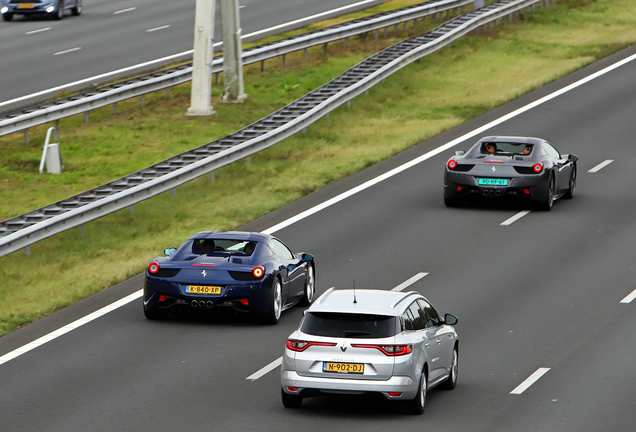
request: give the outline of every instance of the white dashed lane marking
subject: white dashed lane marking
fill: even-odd
[[[588,171],[590,173],[595,173],[613,162],[613,160],[605,160],[605,161],[596,166]]]
[[[538,380],[546,373],[551,369],[549,368],[540,368],[536,371],[529,377],[512,391],[511,390],[510,394],[521,394]]]
[[[621,303],[625,303],[627,304],[632,302],[636,296],[636,290],[634,290],[627,296],[624,299],[619,302]]]
[[[129,12],[137,9],[136,7],[133,7],[129,8],[121,10],[112,13],[115,14],[119,14]]]
[[[81,47],[77,47],[75,48],[74,48],[58,52],[57,52],[52,55],[60,55],[76,51],[81,50]]]
[[[501,223],[500,225],[505,226],[511,225],[513,223],[519,219],[530,213],[530,211],[529,210],[525,210],[520,212],[508,219]]]
[[[44,28],[30,31],[25,33],[27,35],[35,34],[38,33],[50,30],[53,29],[50,27],[46,27],[48,28]]]
[[[392,289],[391,291],[401,291],[413,284],[424,277],[429,274],[426,272],[421,272],[412,277],[411,278]]]
[[[146,32],[152,32],[168,28],[171,26],[169,25],[165,25],[163,26],[151,29],[146,30]]]

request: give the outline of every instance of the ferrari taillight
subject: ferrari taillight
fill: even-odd
[[[448,162],[448,168],[451,169],[455,169],[457,166],[457,161],[453,159],[450,159]]]
[[[262,266],[256,266],[252,271],[253,276],[258,279],[262,278],[264,276],[265,272],[265,268]]]
[[[301,352],[311,346],[336,346],[336,343],[318,342],[312,342],[293,339],[288,339],[286,344],[287,348],[294,351]]]
[[[539,162],[538,162],[534,164],[533,167],[534,172],[539,173],[543,170],[543,164]]]
[[[159,272],[160,268],[160,266],[158,262],[154,261],[148,265],[148,272],[152,274],[155,274]]]
[[[399,356],[409,354],[413,351],[413,347],[411,344],[403,345],[381,345],[359,344],[352,344],[351,347],[362,348],[374,348],[379,350],[388,356]]]

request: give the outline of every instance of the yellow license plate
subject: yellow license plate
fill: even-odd
[[[31,3],[23,3],[18,5],[18,9],[31,9],[35,7],[35,4]]]
[[[192,285],[190,286],[186,286],[186,293],[193,294],[216,295],[220,295],[222,287],[220,286],[204,286]]]
[[[349,363],[345,363],[323,362],[323,372],[329,372],[346,373],[363,374],[364,372],[364,364]]]

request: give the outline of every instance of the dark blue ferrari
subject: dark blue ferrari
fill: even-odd
[[[233,309],[237,311],[258,314],[266,323],[277,324],[282,311],[297,304],[310,305],[313,301],[315,289],[315,272],[314,257],[307,253],[294,253],[278,239],[263,233],[207,231],[195,234],[179,248],[169,248],[164,251],[166,256],[154,258],[147,267],[144,286],[143,308],[147,319],[164,319],[172,311]]]

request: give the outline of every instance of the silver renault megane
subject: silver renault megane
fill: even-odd
[[[407,411],[414,414],[423,414],[428,389],[440,385],[451,391],[457,383],[459,342],[454,326],[458,319],[450,313],[441,317],[426,298],[415,292],[406,293],[378,290],[331,290],[326,292],[306,311],[298,329],[288,337],[283,357],[281,372],[281,391],[283,406],[290,408],[299,408],[306,397],[334,395],[383,395],[386,399],[404,401]]]

